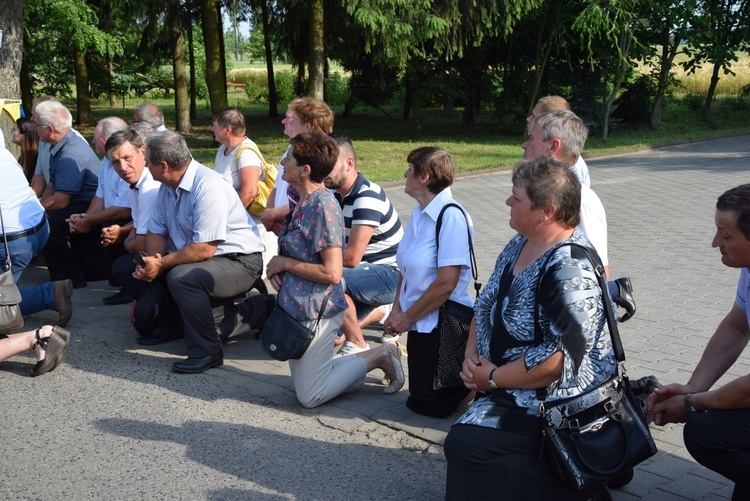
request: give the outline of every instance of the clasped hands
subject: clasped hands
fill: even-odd
[[[86,233],[90,231],[91,227],[86,219],[86,213],[82,213],[78,214],[71,214],[71,216],[65,220],[69,225],[69,229],[70,233],[74,233],[81,234]]]
[[[464,358],[460,375],[461,378],[468,389],[483,393],[493,390],[489,385],[489,375],[492,370],[499,367],[484,357],[474,354]]]
[[[689,418],[688,411],[685,407],[685,395],[696,391],[690,385],[670,384],[659,388],[649,395],[646,405],[646,413],[654,416],[654,423],[660,426],[669,423],[679,423],[684,422]]]

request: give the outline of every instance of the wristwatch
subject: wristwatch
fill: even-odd
[[[498,387],[495,382],[494,383],[493,377],[495,370],[497,370],[498,367],[494,367],[489,374],[489,379],[488,383],[491,389],[498,389]]]
[[[694,395],[694,391],[685,395],[684,400],[684,406],[688,413],[689,417],[692,417],[705,411],[697,409],[692,403],[691,400],[692,395]]]

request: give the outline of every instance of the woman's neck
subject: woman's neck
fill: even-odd
[[[425,190],[424,193],[419,194],[414,197],[417,201],[421,209],[424,210],[429,204],[437,195],[428,190]]]
[[[548,250],[557,244],[571,237],[575,228],[566,228],[555,225],[551,227],[546,231],[540,234],[526,237],[527,241],[519,254],[514,267],[513,274],[517,274],[534,262],[543,254]]]
[[[224,154],[229,155],[237,146],[243,142],[247,138],[244,136],[230,136],[227,142]]]
[[[309,181],[307,181],[299,186],[295,186],[295,187],[300,195],[300,198],[298,206],[308,199],[311,194],[319,190],[324,187],[323,183],[316,183]]]

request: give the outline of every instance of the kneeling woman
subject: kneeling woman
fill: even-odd
[[[506,202],[510,209],[510,226],[518,232],[498,257],[494,272],[475,305],[475,320],[465,354],[462,376],[467,387],[482,393],[451,429],[445,441],[445,452],[448,462],[446,499],[588,499],[593,493],[573,489],[564,484],[546,461],[539,461],[542,442],[541,430],[537,416],[540,402],[536,389],[543,389],[548,401],[579,395],[611,377],[615,371],[615,361],[605,317],[605,306],[591,263],[563,243],[573,242],[592,247],[577,227],[580,208],[580,182],[566,166],[546,156],[521,162],[514,167],[512,194]],[[535,343],[536,327],[541,330],[542,344]]]
[[[405,381],[397,344],[389,343],[368,351],[333,359],[333,348],[347,307],[342,286],[340,282],[343,270],[343,216],[339,205],[332,193],[324,187],[323,182],[333,169],[338,157],[338,146],[334,140],[320,132],[297,134],[292,140],[289,153],[284,160],[284,179],[300,193],[300,201],[286,218],[279,240],[279,255],[272,258],[267,267],[267,276],[278,293],[278,304],[285,312],[311,329],[315,327],[324,298],[328,297],[316,334],[304,355],[298,360],[289,360],[292,379],[298,400],[306,407],[318,406],[344,392],[362,388],[367,372],[380,368],[391,382],[384,392],[394,393],[400,390]]]

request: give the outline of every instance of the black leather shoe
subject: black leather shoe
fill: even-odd
[[[116,305],[127,304],[131,303],[134,299],[123,287],[116,294],[103,298],[102,301],[104,305]]]
[[[615,300],[615,303],[626,310],[626,313],[619,319],[622,323],[633,317],[636,311],[636,305],[632,293],[633,291],[632,284],[628,276],[615,280],[619,290],[619,298]]]
[[[141,345],[148,346],[164,344],[180,338],[184,337],[184,332],[180,331],[171,331],[165,332],[158,329],[148,336],[139,337],[136,342]]]
[[[219,351],[213,355],[205,357],[189,357],[185,360],[173,364],[172,369],[175,373],[190,374],[198,374],[212,368],[223,366],[223,352]]]

